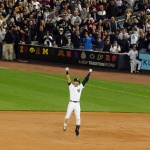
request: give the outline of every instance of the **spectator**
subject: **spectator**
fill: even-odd
[[[59,32],[56,37],[56,45],[59,47],[65,46],[69,43],[67,37],[65,35],[63,28],[61,28],[60,27]]]
[[[5,37],[6,32],[2,25],[0,27],[0,43],[2,43]]]
[[[111,17],[116,17],[118,13],[118,9],[116,5],[115,6],[115,1],[114,0],[110,0],[110,2],[107,8],[106,13],[108,17],[109,20]]]
[[[38,29],[36,37],[39,45],[43,45],[44,43],[44,38],[45,34],[44,30],[42,26],[40,26],[39,31]]]
[[[3,41],[4,42],[3,49],[4,55],[4,59],[8,61],[8,60],[13,61],[14,55],[14,50],[13,45],[15,41],[14,35],[10,32],[8,26],[5,30],[6,32],[5,37]]]
[[[84,46],[84,50],[93,50],[93,45],[92,45],[95,40],[94,39],[91,34],[90,37],[86,31],[85,36],[85,38],[83,38]]]
[[[123,1],[121,0],[115,0],[116,5],[118,9],[118,13],[117,16],[119,16],[123,15],[122,11]]]
[[[148,51],[149,54],[150,52],[150,27],[147,28],[147,33],[146,38],[147,36],[147,41],[148,47],[147,45]]]
[[[109,24],[109,31],[112,32],[116,33],[116,30],[121,29],[120,24],[116,21],[114,17],[112,16],[110,21]]]
[[[3,41],[5,37],[6,32],[3,26],[1,24],[0,29],[0,46],[2,47]],[[4,53],[2,48],[2,58],[3,60],[4,58]]]
[[[139,0],[138,6],[139,10],[140,11],[144,10],[145,12],[148,8],[148,0]]]
[[[138,55],[138,52],[136,48],[136,45],[132,45],[132,48],[127,54],[130,58],[131,69],[131,73],[133,73],[140,72],[141,66],[141,62],[137,59]],[[138,68],[136,71],[136,67],[138,64]]]
[[[120,40],[121,53],[124,53],[129,52],[130,48],[130,46],[129,41],[128,41],[126,36],[124,34],[123,37],[121,41]]]
[[[46,22],[48,17],[50,14],[50,13],[47,7],[46,7],[44,11],[43,16],[44,22]]]
[[[101,37],[101,34],[99,32],[95,40],[95,50],[98,51],[103,51],[104,45],[104,41]]]
[[[92,25],[94,24],[94,20],[91,15],[90,12],[87,17],[87,19],[85,23],[85,25],[87,25],[88,30],[91,29]]]
[[[123,4],[122,0],[115,0],[116,5],[120,10]]]
[[[110,48],[110,52],[115,53],[119,53],[121,50],[120,46],[118,45],[117,41],[114,41]]]
[[[82,23],[86,23],[85,22],[87,18],[88,12],[86,8],[84,7],[81,12],[81,17]]]
[[[110,30],[109,24],[109,20],[108,19],[104,19],[103,22],[103,30],[106,31]]]
[[[131,35],[130,36],[130,40],[129,40],[131,45],[136,45],[138,41],[139,37],[137,31],[136,33],[136,28],[132,28]]]
[[[15,26],[13,28],[13,33],[12,31],[13,34],[15,39],[14,44],[14,51],[16,56],[15,57],[17,60],[18,56],[18,44],[22,42],[23,36],[21,32],[19,27]]]
[[[44,45],[47,46],[52,47],[53,45],[53,38],[47,30],[45,37],[44,35]]]
[[[138,40],[138,47],[139,53],[145,54],[147,50],[147,38],[143,32],[142,33],[141,31],[140,36]]]
[[[36,0],[32,0],[32,7],[35,6],[37,10],[40,9],[40,3]]]
[[[76,32],[71,34],[74,34],[72,37],[71,41],[73,45],[74,49],[83,49],[81,48],[82,44],[82,38],[80,34],[80,33],[79,29],[78,31],[74,31]]]
[[[45,31],[49,31],[51,34],[55,34],[52,32],[54,32],[54,28],[55,28],[54,24],[53,24],[51,19],[49,18],[48,18],[45,24]]]
[[[125,20],[131,19],[132,15],[132,13],[131,9],[126,9],[125,14]]]
[[[122,28],[121,32],[119,33],[118,37],[121,41],[123,38],[123,36],[126,36],[127,40],[129,38],[129,34],[127,33],[125,28]]]
[[[9,16],[10,17],[9,13],[5,18],[1,15],[3,14],[0,14],[0,26],[3,25],[3,22],[8,20]]]
[[[149,18],[146,22],[146,30],[147,32],[148,28],[150,28],[150,20]]]
[[[35,23],[34,24],[32,20],[30,20],[29,23],[29,30],[31,34],[31,41],[35,41],[36,39],[35,40],[37,32],[37,27]]]
[[[95,12],[99,10],[99,5],[98,5],[96,0],[93,0],[91,5],[90,8],[91,10],[95,9]]]
[[[23,38],[25,43],[26,44],[31,44],[31,34],[28,27],[26,26],[25,25]]]
[[[109,39],[108,38],[105,42],[103,51],[106,52],[110,52],[111,44]]]
[[[68,29],[69,22],[70,21],[66,20],[66,14],[63,14],[61,19],[58,21],[57,25],[59,28],[63,28],[65,31],[67,27]]]
[[[81,23],[81,18],[80,18],[77,10],[75,10],[73,15],[71,17],[71,24],[73,28],[75,24],[76,21],[77,25],[80,25]]]
[[[102,5],[100,5],[100,8],[98,12],[98,20],[102,20],[106,19],[106,11],[104,10],[104,6]]]

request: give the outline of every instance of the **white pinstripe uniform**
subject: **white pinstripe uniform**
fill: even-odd
[[[136,67],[138,64],[138,70],[142,69],[141,68],[141,61],[140,61],[136,59],[138,55],[138,51],[136,49],[135,51],[131,49],[128,53],[129,58],[130,56],[131,69],[131,73],[136,72]]]
[[[66,73],[68,81],[69,91],[70,97],[68,106],[67,111],[65,117],[64,125],[63,130],[66,131],[66,129],[69,119],[70,118],[73,111],[74,111],[76,118],[76,128],[75,130],[76,136],[79,136],[80,122],[80,110],[81,112],[80,105],[80,99],[82,91],[86,83],[87,82],[88,82],[90,75],[92,71],[92,69],[89,69],[89,72],[81,84],[80,85],[80,80],[79,78],[75,78],[74,80],[74,84],[71,83],[71,80],[69,74],[69,68],[66,68]]]
[[[84,87],[82,83],[77,86],[77,87],[75,86],[71,83],[69,86],[70,96],[70,100],[68,105],[67,112],[65,118],[68,119],[69,119],[73,111],[74,111],[76,118],[76,125],[80,125],[80,99],[82,91]]]

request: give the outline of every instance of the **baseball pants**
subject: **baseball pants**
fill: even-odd
[[[74,111],[76,119],[76,125],[80,125],[80,103],[79,102],[75,103],[73,102],[69,102],[66,115],[65,118],[65,119],[69,119],[70,118],[73,111]]]
[[[139,70],[141,69],[141,61],[140,61],[136,59],[130,61],[131,67],[131,73],[133,73],[133,71],[137,71],[136,70],[137,64],[138,66],[137,70]]]

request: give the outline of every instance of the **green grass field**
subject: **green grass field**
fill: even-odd
[[[69,92],[66,80],[66,76],[40,73],[20,71],[0,68],[0,110],[25,110],[30,111],[28,110],[39,111],[66,111],[69,99]],[[146,85],[134,84],[120,82],[108,81],[102,80],[90,79],[82,93],[81,100],[81,111],[104,112],[133,112],[150,113],[150,86]]]

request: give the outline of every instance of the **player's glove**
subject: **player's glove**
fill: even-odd
[[[92,69],[89,69],[89,73],[92,73]]]
[[[69,69],[70,68],[66,67],[66,75],[70,74],[69,73]]]

